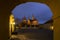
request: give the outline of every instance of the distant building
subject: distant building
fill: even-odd
[[[27,22],[25,15],[22,19],[23,24],[24,23],[28,23]]]
[[[28,18],[27,23],[27,25],[30,25],[31,23],[30,18]]]
[[[38,25],[38,22],[36,18],[32,15],[32,25]]]

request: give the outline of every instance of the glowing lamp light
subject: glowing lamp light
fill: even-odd
[[[53,30],[54,28],[55,27],[51,26],[50,29]]]

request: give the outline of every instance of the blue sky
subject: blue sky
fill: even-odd
[[[51,10],[46,4],[34,2],[25,2],[27,3],[20,4],[15,7],[12,11],[12,15],[13,13],[15,20],[16,18],[21,19],[25,16],[27,20],[29,16],[31,20],[33,14],[34,16],[39,22],[39,24],[43,24],[52,18],[53,15]]]

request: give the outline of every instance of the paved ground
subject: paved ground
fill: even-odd
[[[36,29],[35,30],[31,29],[32,30],[28,29],[30,30],[20,30],[18,31],[18,35],[14,35],[21,40],[53,40],[53,31],[44,29],[38,29],[40,30]],[[15,40],[17,40],[16,38]]]

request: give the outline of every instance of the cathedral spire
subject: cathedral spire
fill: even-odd
[[[36,19],[35,18],[33,14],[32,15],[32,20]]]

